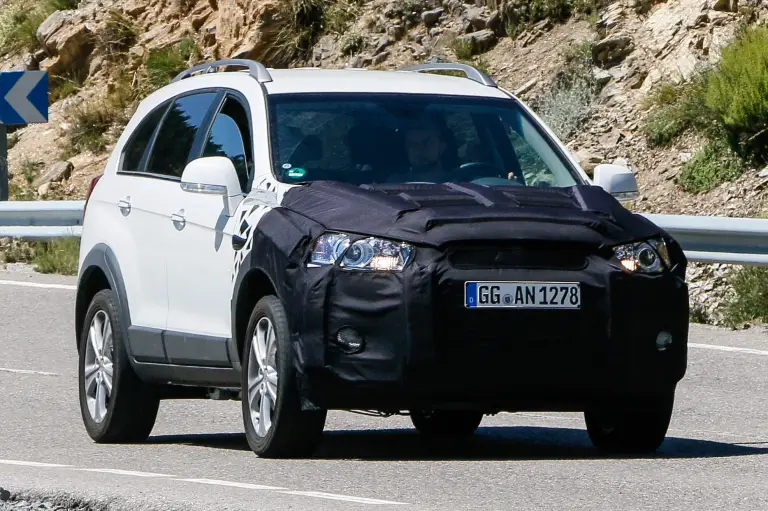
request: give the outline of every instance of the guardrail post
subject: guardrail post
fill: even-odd
[[[9,194],[8,156],[7,130],[4,124],[0,123],[0,201],[8,201]]]

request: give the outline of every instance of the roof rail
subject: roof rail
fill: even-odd
[[[272,81],[272,77],[266,67],[262,64],[253,60],[241,59],[224,59],[206,63],[200,64],[184,71],[176,76],[172,81],[172,83],[182,80],[191,76],[195,73],[202,71],[204,74],[217,72],[217,67],[228,66],[248,67],[250,76],[260,82],[268,82]]]
[[[438,70],[455,71],[462,71],[470,79],[486,86],[493,87],[497,87],[496,82],[490,77],[472,66],[465,64],[449,62],[435,62],[414,65],[399,69],[402,71],[425,72]]]

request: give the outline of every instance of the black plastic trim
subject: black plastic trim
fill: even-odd
[[[88,277],[92,268],[99,268],[105,275],[111,289],[116,292],[122,317],[123,331],[123,338],[127,340],[125,348],[132,362],[134,358],[128,329],[131,325],[131,316],[121,271],[116,257],[110,247],[102,243],[95,245],[84,259],[80,275],[78,279],[77,302],[77,307],[81,306],[82,293],[84,279]],[[86,309],[89,304],[82,304]]]
[[[128,328],[129,334],[129,340],[134,359],[138,362],[145,362],[166,363],[168,359],[163,340],[163,331],[159,329],[132,325]]]
[[[135,362],[134,369],[137,375],[144,381],[155,383],[164,383],[217,387],[222,386],[239,388],[241,385],[240,372],[232,368],[210,367],[179,365]]]
[[[164,331],[162,335],[168,364],[177,365],[208,367],[219,367],[232,368],[229,352],[229,339],[179,332]]]

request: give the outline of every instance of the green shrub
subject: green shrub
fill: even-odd
[[[420,0],[394,0],[384,9],[384,15],[388,18],[402,23],[407,27],[412,27],[417,25],[421,20],[420,16],[425,9],[426,3]]]
[[[109,142],[108,137],[111,128],[123,125],[129,120],[130,113],[125,110],[137,92],[130,89],[130,83],[118,83],[103,98],[95,98],[82,102],[75,103],[69,107],[65,113],[65,117],[72,126],[69,132],[68,145],[62,154],[62,158],[67,158],[85,151],[99,153],[105,150]],[[126,91],[130,91],[132,95],[128,96]]]
[[[689,311],[689,322],[697,324],[710,324],[711,319],[707,311],[701,306],[697,304],[692,304]]]
[[[106,136],[113,122],[113,112],[104,101],[98,101],[72,105],[66,114],[72,124],[69,134],[70,148],[69,154],[75,155],[87,151],[98,153],[104,150],[107,144]]]
[[[474,53],[474,50],[472,41],[468,39],[464,39],[456,37],[451,43],[451,47],[457,59],[462,60],[466,60],[471,59]]]
[[[9,196],[14,200],[35,200],[36,196],[36,192],[32,185],[39,172],[44,167],[44,162],[35,160],[25,159],[20,162],[19,167],[14,169],[14,174],[19,177],[9,183]]]
[[[12,3],[8,0],[0,11],[0,57],[19,51],[32,51],[39,46],[36,35],[38,27],[54,12],[58,10],[68,10],[77,8],[79,0],[40,0],[31,2],[16,1]]]
[[[82,88],[87,78],[88,72],[87,68],[80,68],[75,71],[60,75],[49,75],[49,105],[75,94]]]
[[[325,26],[325,32],[332,33],[339,35],[345,34],[349,28],[360,15],[362,0],[339,0],[331,3],[324,12]]]
[[[67,275],[72,276],[77,274],[79,258],[80,239],[75,237],[42,242],[12,240],[10,245],[0,255],[0,259],[8,263],[24,263],[33,264],[39,273]]]
[[[156,89],[165,86],[177,75],[198,62],[201,57],[201,52],[198,46],[194,40],[190,38],[186,38],[176,45],[168,48],[151,50],[145,65],[148,80],[148,84],[151,88]]]
[[[565,65],[556,77],[554,82],[544,95],[532,105],[545,122],[561,140],[567,140],[576,130],[585,118],[591,113],[596,101],[598,90],[598,85],[593,72],[591,45],[589,41],[572,45],[564,51]]]
[[[341,50],[343,55],[350,55],[355,54],[362,50],[364,46],[365,40],[362,35],[355,33],[350,32],[341,37]]]
[[[760,267],[746,267],[732,275],[731,283],[735,292],[734,298],[725,307],[725,319],[730,326],[735,327],[751,322],[768,323],[768,268]]]
[[[80,238],[73,237],[38,243],[35,249],[34,259],[31,261],[35,264],[37,272],[49,274],[76,275],[78,270]]]
[[[176,6],[180,13],[186,14],[193,9],[197,2],[197,0],[176,0]]]
[[[9,245],[2,249],[0,253],[0,261],[11,264],[16,263],[30,263],[34,258],[34,246],[29,242],[11,238]]]
[[[692,159],[685,164],[677,180],[686,192],[694,193],[707,191],[727,181],[733,180],[742,175],[745,169],[745,164],[738,154],[734,152],[732,148],[724,138],[716,138],[711,140],[700,150],[696,153]]]
[[[697,74],[689,81],[679,85],[665,84],[655,90],[646,103],[656,107],[647,118],[644,129],[649,146],[665,146],[687,131],[704,135],[709,142],[683,169],[679,181],[685,190],[693,192],[704,191],[741,176],[747,165],[762,164],[768,159],[768,27],[753,27],[741,29],[732,43],[723,49],[721,62],[712,69]]]
[[[690,130],[715,136],[719,128],[719,123],[715,115],[703,102],[707,92],[707,72],[701,72],[696,74],[688,81],[678,84],[664,83],[654,89],[645,102],[645,107],[652,106],[656,107],[648,116],[644,128],[646,138],[650,146],[666,146],[683,134]]]
[[[253,58],[264,63],[270,67],[281,68],[289,67],[301,61],[306,60],[323,31],[327,3],[326,0],[284,0],[278,4],[278,9],[269,26],[264,27],[262,34],[268,43],[264,44]]]
[[[529,25],[548,18],[557,21],[564,21],[575,15],[587,15],[594,19],[599,9],[609,4],[611,0],[512,0],[507,2],[502,13],[502,20],[504,24],[506,33],[511,37],[515,37]]]
[[[710,75],[707,85],[706,106],[719,116],[723,124],[740,142],[747,152],[762,156],[767,155],[768,131],[768,27],[752,27],[747,29],[731,44],[722,50],[722,58],[716,71]]]
[[[77,9],[80,0],[45,0],[45,6],[50,13],[61,10],[68,10]]]
[[[38,28],[47,17],[49,13],[38,7],[31,8],[27,5],[18,3],[5,6],[0,12],[0,57],[19,51],[33,51],[38,45],[36,34]]]
[[[138,30],[131,20],[116,10],[109,10],[108,17],[105,27],[98,33],[98,46],[101,52],[111,58],[123,54],[135,44],[138,36]]]

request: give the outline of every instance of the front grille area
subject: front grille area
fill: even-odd
[[[446,254],[451,265],[456,269],[462,270],[508,268],[531,269],[580,270],[586,267],[589,255],[596,252],[588,247],[577,245],[534,243],[527,242],[518,244],[500,245],[453,246],[446,249]]]
[[[568,379],[587,385],[595,375],[589,373],[589,368],[608,360],[611,350],[608,346],[609,317],[606,288],[582,283],[582,308],[578,310],[472,309],[464,308],[464,280],[477,280],[472,277],[464,278],[461,274],[466,272],[450,271],[450,278],[443,278],[435,287],[433,298],[434,313],[432,320],[435,361],[443,374],[452,374],[456,369],[467,368],[474,373],[475,383],[481,385],[485,382],[522,381],[544,386]]]

